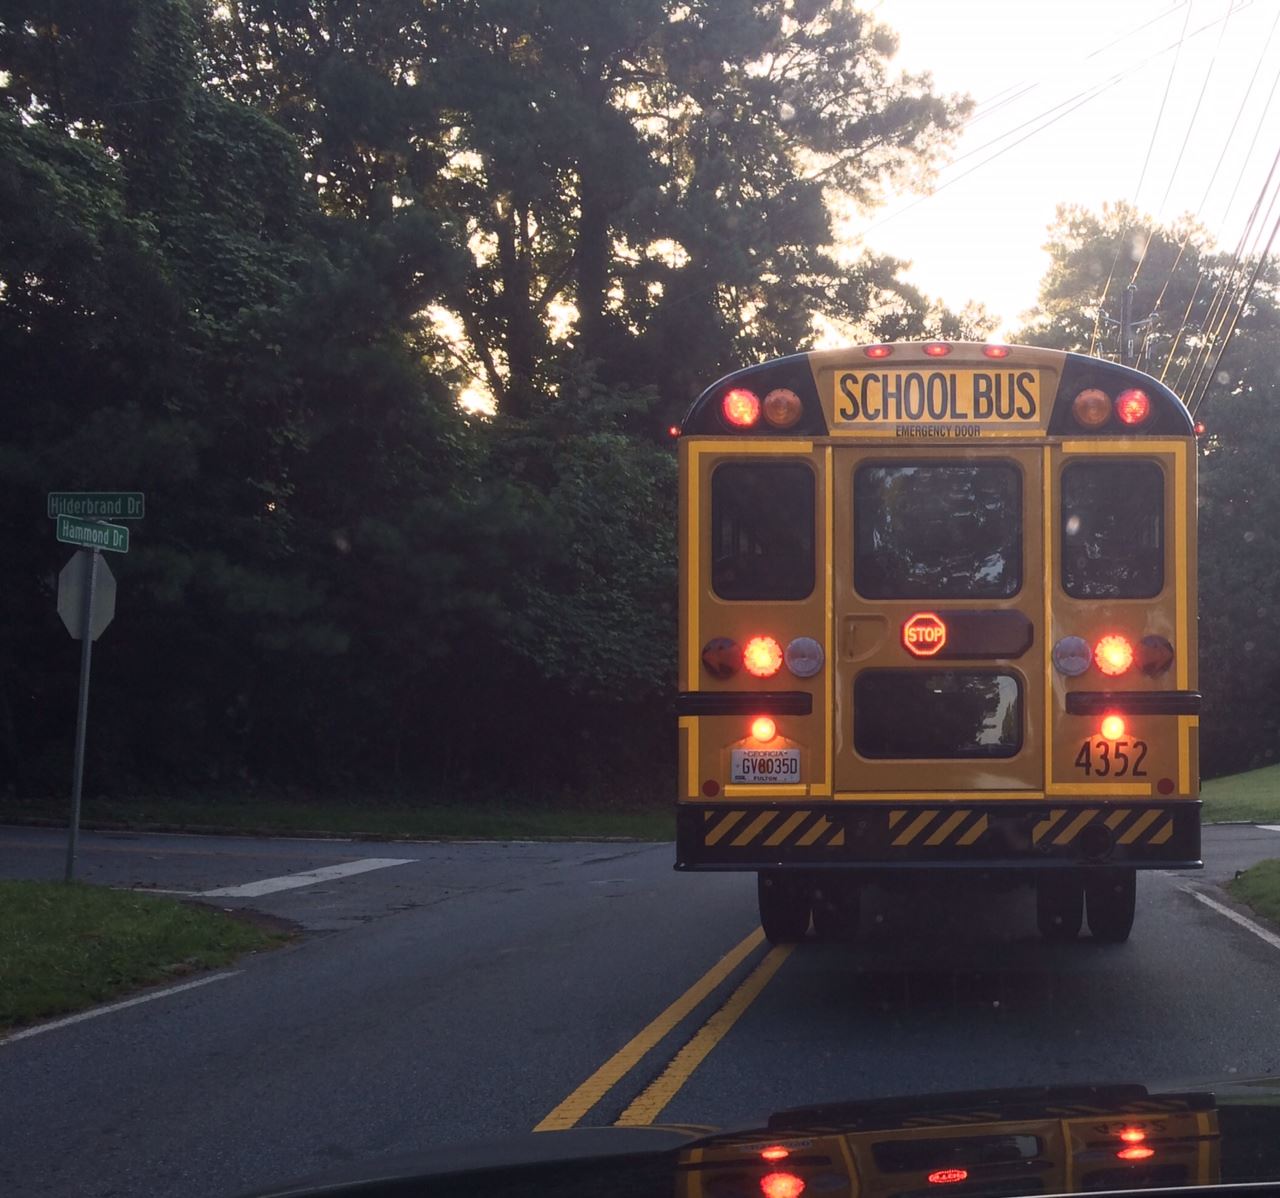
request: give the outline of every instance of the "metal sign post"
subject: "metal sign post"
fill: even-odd
[[[78,843],[87,724],[92,644],[114,617],[115,581],[100,551],[128,552],[130,535],[129,527],[108,523],[106,517],[137,521],[145,517],[145,495],[140,492],[50,492],[47,496],[47,517],[55,521],[55,539],[82,547],[59,575],[57,610],[69,632],[82,642],[73,773],[72,800],[64,881],[73,881]]]
[[[65,882],[72,882],[78,842],[85,748],[93,635],[93,612],[97,577],[101,554],[97,549],[88,550],[90,560],[85,575],[80,636],[82,646],[73,773],[72,804],[65,871]]]

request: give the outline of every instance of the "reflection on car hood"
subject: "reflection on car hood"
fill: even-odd
[[[588,1128],[534,1134],[367,1165],[344,1174],[263,1192],[259,1195],[417,1195],[493,1198],[522,1195],[707,1198],[980,1198],[1196,1188],[1280,1179],[1280,1078],[1150,1093],[1141,1085],[1081,1086],[995,1090],[830,1104],[778,1112],[764,1126],[722,1131],[686,1127]]]

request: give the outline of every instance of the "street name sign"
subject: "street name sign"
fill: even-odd
[[[52,520],[62,516],[107,520],[114,519],[139,520],[145,517],[145,494],[138,492],[50,492],[47,497],[47,514]]]
[[[124,526],[90,520],[79,519],[65,515],[58,515],[56,527],[56,540],[85,548],[124,553],[129,550],[129,529]]]

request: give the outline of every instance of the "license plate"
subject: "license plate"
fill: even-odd
[[[731,753],[731,783],[797,783],[800,777],[800,749],[758,750],[733,749]]]

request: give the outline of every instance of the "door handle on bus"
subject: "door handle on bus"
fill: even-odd
[[[852,662],[861,661],[875,655],[888,635],[888,619],[882,615],[860,614],[843,616],[841,620],[839,652],[842,660]]]

